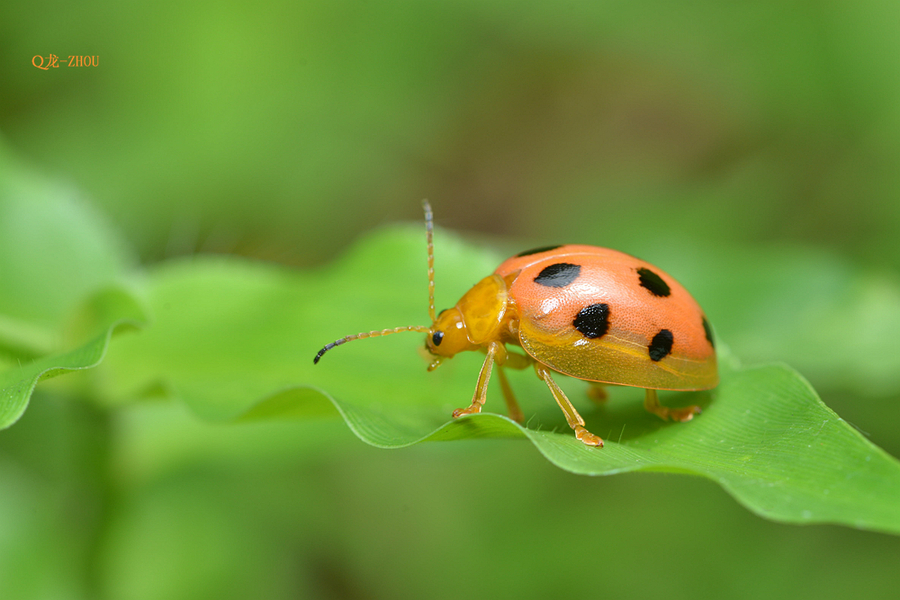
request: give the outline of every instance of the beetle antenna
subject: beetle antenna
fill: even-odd
[[[433,323],[436,319],[435,312],[434,288],[434,259],[433,236],[433,213],[428,199],[423,199],[423,206],[425,214],[426,232],[428,259],[429,308],[429,315]]]
[[[430,332],[430,328],[425,326],[404,326],[392,329],[376,330],[357,334],[344,337],[326,345],[318,352],[314,359],[314,364],[317,364],[323,355],[332,348],[353,340],[366,338],[383,336],[401,332],[410,331],[422,332],[426,333]]]

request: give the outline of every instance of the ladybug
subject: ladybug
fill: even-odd
[[[433,213],[427,200],[423,202],[425,213],[431,326],[409,326],[373,331],[344,337],[324,346],[313,359],[316,364],[325,352],[348,341],[408,331],[425,332],[430,371],[459,352],[476,350],[486,353],[470,406],[453,411],[453,418],[481,412],[494,365],[511,418],[521,423],[524,419],[503,370],[532,367],[557,401],[577,439],[589,446],[603,447],[602,439],[586,429],[585,422],[552,377],[553,371],[593,383],[588,395],[599,401],[605,399],[604,383],[646,388],[644,408],[664,419],[688,421],[701,410],[696,406],[674,409],[660,405],[656,390],[696,391],[714,388],[718,382],[717,362],[712,330],[699,305],[677,281],[655,266],[619,251],[586,245],[566,245],[537,248],[519,254],[503,262],[494,273],[475,284],[453,307],[435,315],[434,294]],[[526,354],[509,351],[507,345],[520,346]]]

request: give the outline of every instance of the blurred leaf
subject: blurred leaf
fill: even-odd
[[[71,351],[44,357],[29,363],[16,366],[0,372],[0,429],[4,429],[12,425],[19,419],[26,409],[35,386],[39,381],[60,375],[67,371],[86,369],[96,366],[102,360],[113,332],[120,327],[133,327],[134,321],[119,321],[109,326],[105,331],[81,346]]]
[[[31,359],[61,348],[66,317],[90,294],[118,281],[133,263],[133,256],[118,234],[73,187],[60,184],[33,173],[10,156],[0,144],[0,352],[22,359]]]
[[[738,369],[723,350],[722,384],[711,394],[667,394],[665,401],[673,405],[697,401],[706,408],[704,414],[689,424],[667,424],[643,412],[639,403],[584,411],[589,425],[608,440],[605,449],[588,448],[576,441],[536,377],[517,377],[515,383],[529,421],[526,429],[501,416],[487,414],[456,421],[447,418],[453,408],[468,404],[480,356],[463,354],[430,375],[412,354],[421,344],[421,335],[401,335],[347,344],[314,368],[311,358],[324,343],[347,333],[404,324],[424,323],[426,290],[422,235],[418,228],[382,231],[369,238],[338,264],[312,273],[296,273],[260,264],[201,258],[162,266],[150,275],[149,301],[156,314],[156,325],[139,337],[117,340],[103,368],[110,396],[126,399],[152,386],[163,384],[201,416],[214,420],[303,417],[324,411],[330,399],[352,430],[364,441],[382,447],[400,447],[427,440],[526,436],[552,463],[575,473],[604,474],[643,470],[699,474],[715,480],[751,510],[772,519],[797,523],[830,522],[900,533],[900,463],[865,439],[820,402],[814,391],[795,371],[783,365]],[[497,258],[438,232],[437,251],[438,306],[457,296],[497,263]],[[498,409],[496,384],[488,407]],[[613,391],[616,398],[635,392],[624,388]],[[579,383],[566,379],[564,388]]]
[[[0,353],[5,359],[0,364],[0,430],[18,421],[26,408],[35,385],[40,381],[70,371],[93,367],[102,359],[113,331],[129,324],[143,323],[146,319],[144,310],[132,292],[119,287],[127,270],[134,262],[130,250],[116,232],[73,187],[52,182],[19,163],[0,144]]]

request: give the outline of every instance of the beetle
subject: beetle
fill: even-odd
[[[510,417],[522,424],[523,416],[503,370],[533,367],[538,377],[547,385],[578,440],[589,446],[603,447],[602,439],[588,430],[582,417],[553,379],[553,371],[592,383],[589,395],[596,400],[606,399],[605,384],[645,388],[644,408],[662,418],[682,422],[691,420],[701,409],[697,406],[669,408],[659,404],[657,390],[695,391],[711,389],[719,383],[713,332],[700,306],[678,282],[659,268],[620,251],[585,245],[550,246],[525,251],[503,262],[492,274],[475,284],[454,306],[435,315],[434,286],[433,211],[425,199],[430,326],[407,326],[348,335],[324,346],[313,359],[316,364],[328,350],[350,341],[408,331],[425,333],[430,372],[461,351],[480,351],[486,353],[470,406],[453,411],[453,418],[479,413],[485,403],[488,384],[495,365]],[[509,351],[507,345],[522,347],[524,353]]]

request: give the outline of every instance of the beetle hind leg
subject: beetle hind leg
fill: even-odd
[[[551,377],[549,370],[536,361],[534,367],[537,374],[547,385],[564,414],[570,427],[574,430],[576,438],[580,441],[589,446],[603,447],[603,439],[587,430],[583,419],[568,399],[562,390]]]
[[[659,403],[657,392],[655,389],[647,389],[645,397],[644,406],[646,410],[656,415],[665,420],[669,419],[679,422],[685,422],[691,420],[695,414],[699,414],[701,410],[699,406],[693,405],[681,408],[670,408],[663,406]]]

